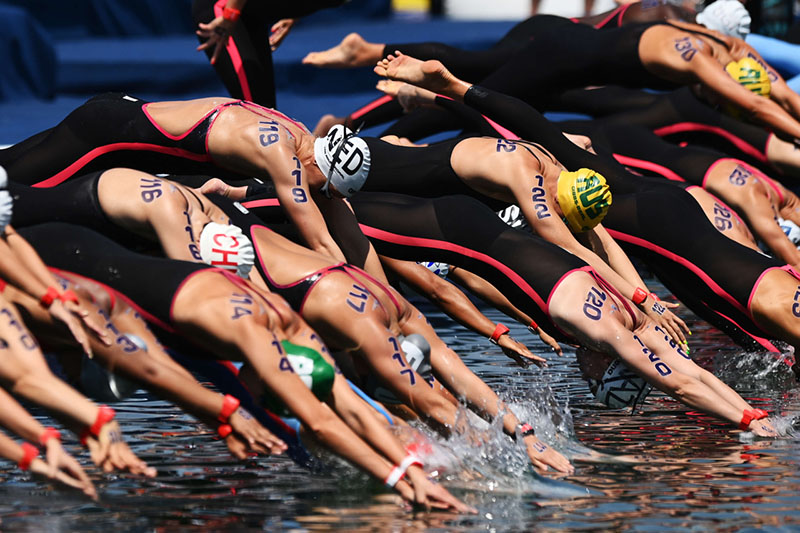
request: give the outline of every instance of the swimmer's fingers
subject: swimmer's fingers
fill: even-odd
[[[680,302],[672,302],[660,301],[660,303],[664,306],[669,309],[674,309],[680,306]]]
[[[147,463],[138,458],[128,446],[125,442],[117,442],[112,445],[110,453],[110,461],[116,470],[127,471],[135,475],[142,475],[146,477],[155,477],[157,473],[154,467],[148,467]]]
[[[270,47],[273,52],[277,49],[289,33],[295,23],[295,19],[281,19],[271,27],[269,42]]]
[[[77,487],[84,491],[86,494],[95,499],[97,497],[95,488],[85,471],[74,457],[64,452],[59,461],[59,467],[55,474],[54,478],[58,479],[61,476],[68,479],[77,480],[79,484]]]
[[[780,436],[778,432],[768,419],[762,419],[760,420],[752,420],[748,428],[748,429],[756,435],[756,436],[770,438],[776,438]]]
[[[227,447],[230,453],[240,460],[244,460],[248,457],[247,448],[247,444],[243,441],[235,434],[231,434],[224,438]]]
[[[197,47],[197,51],[203,51],[213,47],[214,51],[210,60],[211,64],[215,64],[220,54],[227,44],[233,24],[233,22],[226,20],[222,17],[217,17],[208,24],[200,23],[196,32],[197,35],[207,40]]]
[[[414,504],[421,505],[428,509],[433,508],[447,510],[452,510],[464,513],[475,513],[476,510],[460,501],[451,494],[446,489],[429,478],[423,470],[414,464],[407,472],[407,478],[412,487],[414,494]]]
[[[157,473],[155,469],[149,466],[137,457],[124,441],[122,435],[120,427],[116,421],[112,421],[103,426],[97,439],[102,444],[106,445],[107,451],[101,465],[105,472],[109,472],[113,470],[128,471],[133,474],[154,477]]]
[[[232,427],[237,435],[246,442],[251,450],[267,454],[279,454],[285,451],[287,447],[285,443],[265,428],[246,410],[240,407],[231,415],[229,420]]]
[[[427,501],[430,507],[445,510],[452,510],[459,513],[477,514],[477,510],[459,500],[443,487],[430,480],[430,486],[427,495]]]
[[[546,366],[546,359],[531,353],[529,349],[509,335],[502,335],[498,340],[498,344],[501,348],[504,354],[515,361],[520,367],[526,367],[533,363],[539,366]]]
[[[49,308],[50,315],[56,320],[60,322],[68,328],[72,336],[81,346],[86,354],[91,357],[92,353],[88,336],[80,320],[62,304],[60,300],[55,300]]]
[[[95,500],[97,499],[97,492],[92,482],[87,478],[84,480],[67,470],[56,470],[55,473],[51,473],[49,466],[39,458],[35,458],[30,465],[30,470],[33,474],[42,476],[60,483],[66,486],[80,490],[89,497]]]
[[[676,342],[682,345],[686,344],[686,339],[684,332],[689,333],[689,330],[684,321],[675,315],[669,310],[664,307],[657,301],[651,308],[648,304],[649,300],[645,302],[645,313],[659,326],[664,329],[671,338]]]
[[[112,343],[106,330],[100,313],[90,313],[85,307],[78,303],[70,301],[63,303],[67,310],[80,319],[85,327],[101,342],[107,346],[111,346]]]
[[[557,341],[544,330],[539,326],[535,331],[543,342],[552,348],[555,353],[559,356],[563,356],[563,351],[561,347]]]
[[[574,468],[570,463],[568,459],[558,452],[540,441],[536,436],[532,435],[524,438],[527,453],[532,464],[541,470],[546,471],[551,467],[555,470],[562,473],[569,474],[574,473]]]

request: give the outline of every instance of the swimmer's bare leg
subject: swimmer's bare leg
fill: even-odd
[[[393,80],[402,81],[461,101],[471,85],[457,78],[445,68],[443,64],[437,60],[421,61],[396,51],[378,62],[374,69],[375,73]]]
[[[369,43],[357,33],[350,33],[337,45],[327,50],[319,52],[312,52],[306,55],[301,63],[324,68],[350,68],[370,66],[382,58],[385,44]]]

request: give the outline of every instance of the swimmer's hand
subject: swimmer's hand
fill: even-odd
[[[91,314],[77,303],[71,301],[63,302],[59,299],[55,299],[49,308],[49,312],[52,318],[66,326],[75,340],[80,344],[86,354],[92,358],[92,352],[89,339],[85,327],[92,333],[106,346],[110,346],[111,343],[97,316]]]
[[[532,362],[541,367],[546,365],[546,360],[539,356],[535,355],[524,345],[507,334],[500,336],[497,342],[505,355],[514,360],[520,367],[527,368]]]
[[[150,467],[133,453],[123,439],[120,427],[116,421],[112,420],[103,426],[97,438],[91,436],[86,440],[93,462],[105,472],[118,471],[128,471],[134,474],[149,477],[155,477],[157,473],[155,468]]]
[[[275,454],[280,454],[286,451],[287,445],[280,439],[274,435],[260,424],[249,412],[240,406],[229,418],[229,422],[234,431],[231,436],[235,435],[237,439],[241,441],[247,451],[256,452],[268,455]],[[226,438],[226,443],[230,451],[240,459],[246,458],[247,454],[242,451]]]
[[[213,53],[209,63],[214,65],[223,49],[226,47],[234,22],[219,16],[207,24],[199,23],[198,28],[195,34],[206,40],[195,49],[199,52],[213,47]]]
[[[247,186],[235,187],[231,186],[219,178],[212,178],[205,182],[198,190],[204,194],[216,194],[234,200],[241,200],[245,198],[247,194]]]
[[[768,438],[776,438],[780,436],[778,432],[773,425],[768,419],[765,418],[760,420],[753,420],[748,427],[748,430],[752,432],[756,436]]]
[[[97,492],[95,487],[82,468],[75,459],[64,451],[57,439],[49,439],[47,449],[47,463],[39,458],[35,458],[30,465],[30,471],[37,475],[43,476],[67,486],[80,490],[85,494],[94,500],[97,500]],[[49,443],[56,442],[61,451],[56,454],[51,448],[55,451],[55,447]]]
[[[401,495],[406,499],[417,505],[423,506],[429,510],[432,508],[442,510],[448,510],[461,513],[477,514],[476,509],[463,503],[447,491],[444,487],[429,479],[423,469],[415,465],[410,467],[407,471],[406,477],[411,485],[411,493],[413,496],[408,498],[405,491],[400,491]]]
[[[295,20],[293,19],[282,19],[272,25],[270,32],[269,43],[270,47],[273,52],[277,49],[293,27]]]
[[[537,468],[541,470],[546,471],[551,467],[558,472],[569,474],[574,473],[574,468],[564,456],[538,439],[534,434],[523,438],[527,453],[532,464]]]
[[[655,300],[652,296],[648,296],[646,300],[639,306],[650,319],[667,332],[668,335],[677,343],[681,345],[686,345],[687,343],[684,333],[691,334],[690,330],[683,320],[678,317],[668,309],[668,307],[675,308],[677,304],[670,304]]]
[[[552,348],[552,349],[559,357],[563,356],[563,351],[561,347],[557,341],[544,330],[540,327],[536,327],[535,329],[529,327],[529,331],[538,335],[543,342]]]

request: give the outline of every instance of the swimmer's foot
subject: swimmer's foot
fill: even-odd
[[[406,113],[424,105],[431,105],[435,103],[436,93],[431,91],[402,82],[388,79],[378,81],[376,88],[390,96],[395,97]]]
[[[324,114],[319,120],[312,133],[318,137],[322,137],[327,134],[331,127],[338,124],[345,124],[346,120],[346,117],[337,117],[331,114]]]
[[[393,80],[402,81],[418,87],[449,96],[459,98],[463,97],[470,85],[459,80],[448,71],[440,61],[436,60],[422,61],[396,52],[379,61],[374,69],[375,73]]]
[[[324,68],[350,68],[370,66],[380,59],[383,53],[384,44],[369,43],[357,33],[350,33],[337,45],[325,51],[319,52],[312,52],[306,55],[301,63]]]

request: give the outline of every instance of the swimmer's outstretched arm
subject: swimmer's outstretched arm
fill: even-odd
[[[402,444],[388,428],[384,420],[376,418],[377,412],[351,389],[342,375],[336,374],[331,396],[328,402],[347,424],[353,430],[381,454],[395,464],[400,464],[408,455]],[[439,509],[451,509],[458,512],[476,512],[476,510],[464,504],[454,497],[443,487],[428,479],[427,475],[421,466],[413,465],[407,472],[407,478],[414,490],[414,501],[418,504]],[[329,364],[335,364],[332,359],[328,359]]]
[[[94,462],[108,471],[119,469],[154,477],[156,472],[135,456],[124,442],[118,424],[111,418],[101,417],[101,409],[54,375],[50,370],[37,343],[24,325],[18,312],[4,298],[0,298],[0,331],[4,340],[8,343],[6,357],[0,359],[0,380],[10,392],[47,409],[61,418],[80,436],[88,427],[94,431],[86,438]]]
[[[555,339],[551,336],[529,316],[517,308],[493,285],[484,279],[462,268],[458,267],[451,270],[451,278],[460,285],[468,288],[471,292],[528,328],[532,333],[536,333],[544,343],[551,347],[554,352],[560,356],[564,354],[561,347]],[[506,351],[502,335],[498,341],[498,345]]]
[[[84,327],[104,343],[109,342],[105,334],[98,325],[78,303],[61,297],[56,281],[33,248],[8,224],[4,236],[0,240],[0,276],[14,286],[29,294],[47,308],[54,318],[65,325],[87,354],[91,354],[89,339]]]
[[[490,420],[502,416],[504,432],[515,439],[517,435],[517,429],[524,426],[492,390],[489,386],[470,370],[452,350],[441,340],[419,310],[413,309],[412,317],[402,325],[404,334],[421,333],[431,345],[431,364],[437,377],[456,397],[464,398],[472,410],[481,416]],[[565,457],[539,440],[532,432],[531,434],[522,437],[527,453],[532,463],[539,468],[546,470],[551,467],[560,472],[571,473],[574,469]]]
[[[242,298],[235,298],[227,305],[214,295],[228,293],[228,289],[218,292],[210,285],[206,284],[205,299],[201,302],[189,302],[192,296],[179,295],[174,308],[174,321],[181,326],[184,334],[196,334],[214,353],[225,354],[229,359],[246,361],[267,389],[295,415],[314,438],[335,453],[379,480],[386,480],[393,468],[389,460],[379,454],[350,429],[327,404],[319,401],[295,373],[281,345],[278,335],[286,337],[281,328],[271,322],[275,320],[256,308],[253,300],[246,304],[242,303]],[[393,487],[407,500],[414,501],[414,489],[407,483],[401,480]],[[292,320],[302,320],[296,316]]]
[[[52,468],[44,461],[38,457],[26,457],[27,452],[26,448],[16,443],[4,433],[0,433],[0,456],[13,462],[19,465],[31,459],[27,467],[32,473],[43,476],[67,486],[81,490],[85,494],[93,499],[97,499],[96,489],[89,479],[84,480],[65,468],[59,468],[54,472]]]
[[[403,261],[386,257],[380,257],[384,266],[402,278],[403,281],[428,299],[457,322],[486,338],[491,338],[497,325],[477,309],[461,290],[451,283],[441,278],[423,266],[411,261]],[[460,268],[456,269],[450,266],[450,276],[455,276],[455,271],[472,277],[468,279],[475,282],[468,287],[486,301],[487,293],[496,298],[489,301],[494,304],[500,302],[499,309],[507,314],[511,311],[516,316],[522,315],[493,286]],[[517,341],[507,333],[497,338],[497,343],[508,357],[512,358],[521,366],[526,366],[532,362],[543,364],[546,360],[535,355],[523,344]],[[526,327],[531,323],[531,318],[521,318]]]
[[[54,437],[52,432],[48,433],[45,427],[35,419],[11,396],[4,389],[0,389],[0,424],[27,441],[44,448],[46,463],[40,460],[36,468],[31,462],[31,469],[40,474],[81,490],[87,495],[93,498],[97,497],[95,488],[91,481],[77,461],[64,450],[61,444],[60,436]],[[0,451],[0,455],[19,463],[21,458],[18,453],[17,445],[9,440],[4,434],[0,433],[6,444],[14,444],[15,449],[12,457]],[[7,446],[4,451],[8,452],[11,448]]]

